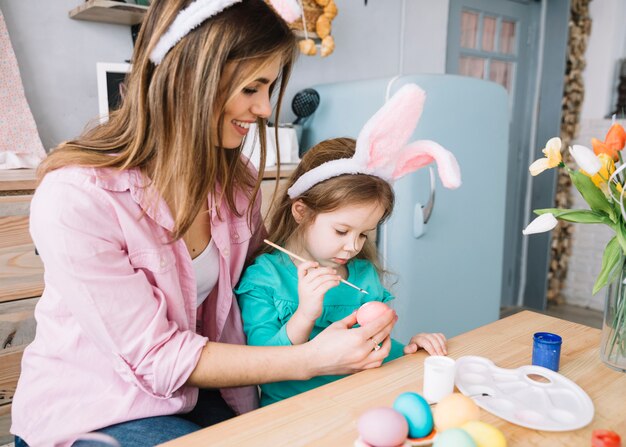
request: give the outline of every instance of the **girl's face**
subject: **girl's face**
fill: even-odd
[[[384,213],[384,208],[377,202],[367,204],[347,205],[330,212],[318,214],[310,225],[305,229],[304,238],[303,256],[317,261],[323,266],[340,268],[360,252],[367,238],[367,233],[375,230]],[[301,222],[307,206],[297,200],[292,207],[292,211],[297,222]]]
[[[261,69],[255,72],[255,76],[238,92],[227,102],[224,112],[224,122],[222,132],[223,143],[224,148],[234,149],[240,147],[249,130],[250,124],[255,123],[258,118],[268,118],[272,112],[272,106],[270,102],[270,87],[278,78],[281,67],[281,59],[277,57]],[[233,79],[234,63],[226,66],[223,79]]]

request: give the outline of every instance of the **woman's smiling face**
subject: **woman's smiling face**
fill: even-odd
[[[272,112],[272,106],[270,100],[271,88],[278,78],[282,65],[280,57],[276,57],[260,69],[254,70],[254,76],[237,92],[227,101],[224,110],[224,119],[222,131],[222,144],[224,148],[233,149],[240,147],[249,130],[250,124],[256,123],[257,118],[268,119]],[[229,80],[233,79],[235,64],[231,63],[226,66],[223,80]]]

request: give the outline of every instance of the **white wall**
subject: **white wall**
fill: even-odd
[[[78,135],[87,123],[97,116],[96,62],[122,62],[130,58],[132,49],[129,26],[72,20],[68,18],[68,11],[81,4],[83,0],[0,0],[0,8],[3,13],[20,68],[26,95],[34,115],[43,144],[48,149],[62,141]],[[404,73],[430,72],[442,74],[445,70],[445,54],[449,0],[369,0],[367,7],[362,0],[337,0],[339,14],[333,22],[333,34],[336,44],[335,53],[326,58],[301,56],[291,78],[282,121],[291,121],[294,117],[290,109],[291,96],[298,90],[319,83],[392,76],[399,72],[403,1],[405,13]]]
[[[615,108],[617,96],[616,92],[620,59],[626,58],[626,0],[593,0],[590,4],[590,14],[592,21],[591,33],[586,54],[586,67],[583,74],[585,89],[585,98],[581,114],[581,120],[604,118]]]

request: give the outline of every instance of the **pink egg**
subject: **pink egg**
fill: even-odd
[[[357,322],[362,326],[374,320],[383,314],[383,313],[390,308],[384,303],[376,301],[371,301],[364,304],[358,309],[357,314]]]
[[[396,447],[404,443],[408,435],[408,424],[404,416],[400,413],[388,407],[377,407],[367,411],[358,419],[358,430],[362,440],[370,445],[378,447]]]

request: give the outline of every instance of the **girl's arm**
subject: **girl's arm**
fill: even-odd
[[[397,318],[393,310],[390,310],[364,327],[350,329],[356,322],[356,315],[352,314],[330,326],[309,342],[295,346],[268,347],[235,345],[209,342],[203,349],[196,367],[187,381],[188,385],[206,388],[238,386],[264,383],[287,380],[304,380],[320,375],[348,374],[380,366],[389,352],[391,345],[389,335]],[[384,340],[382,348],[377,351],[373,350],[374,340]]]
[[[319,267],[318,262],[300,262],[297,268],[298,272],[298,307],[296,311],[286,324],[286,332],[292,344],[299,344],[306,343],[309,339],[316,320],[319,318],[322,312],[324,296],[329,289],[338,285],[340,278],[334,269]]]

